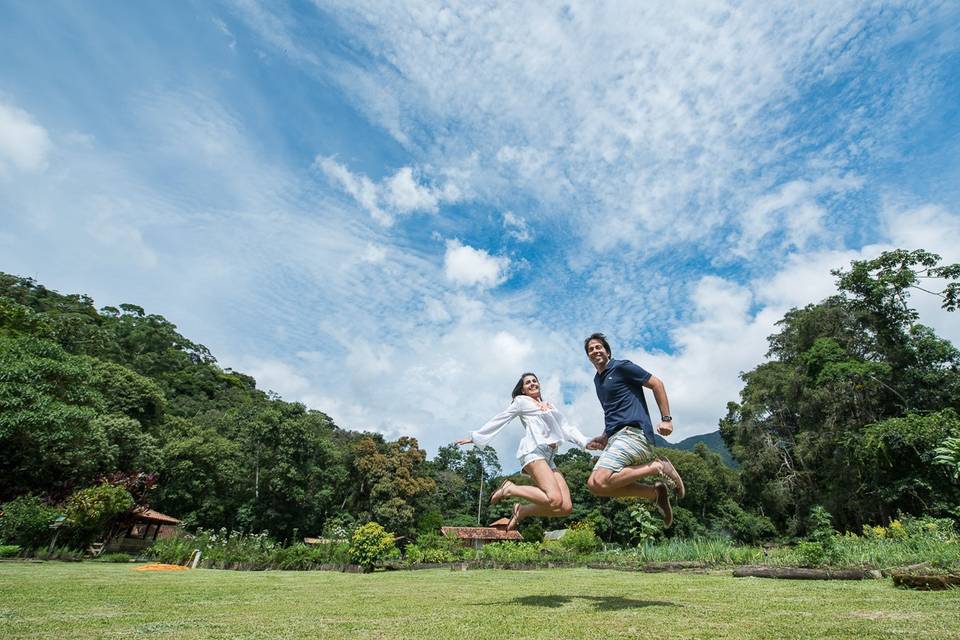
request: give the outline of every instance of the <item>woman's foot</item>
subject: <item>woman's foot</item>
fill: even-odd
[[[505,479],[498,488],[491,496],[490,503],[491,505],[495,505],[504,498],[508,496],[507,492],[509,487],[513,485],[513,484],[509,479]]]
[[[516,503],[513,507],[512,515],[510,519],[506,528],[508,532],[509,531],[514,530],[517,526],[519,522],[520,518],[520,503]]]

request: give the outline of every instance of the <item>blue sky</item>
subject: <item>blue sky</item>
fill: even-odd
[[[131,301],[170,318],[189,338],[208,345],[223,365],[254,374],[261,386],[330,413],[343,427],[415,436],[431,451],[477,427],[505,404],[517,375],[533,369],[586,433],[599,432],[601,421],[581,340],[595,329],[609,334],[617,356],[631,357],[665,379],[679,438],[712,430],[740,389],[739,373],[760,363],[775,322],[791,307],[819,300],[831,292],[830,269],[895,246],[932,249],[957,262],[960,231],[960,4],[716,2],[652,3],[305,2],[0,2],[0,268],[66,292],[86,292],[102,306]],[[957,342],[959,322],[918,298],[924,320]],[[520,426],[497,443],[509,466]]]

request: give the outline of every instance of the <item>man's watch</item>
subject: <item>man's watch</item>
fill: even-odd
[[[661,416],[661,421],[664,422],[672,422],[672,416],[668,415],[663,415],[665,416]]]

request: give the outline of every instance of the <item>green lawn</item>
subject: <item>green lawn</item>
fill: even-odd
[[[90,562],[33,564],[0,562],[0,638],[107,638],[122,637],[179,638],[427,638],[431,640],[618,638],[844,638],[912,637],[928,639],[960,637],[960,592],[918,592],[895,589],[889,581],[786,581],[730,577],[727,571],[708,574],[649,574],[585,569],[453,572],[449,570],[379,573],[366,575],[325,572],[242,572],[207,570],[180,572],[137,572],[132,566]]]

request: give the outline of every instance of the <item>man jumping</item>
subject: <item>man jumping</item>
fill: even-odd
[[[605,336],[601,333],[594,333],[583,342],[587,355],[597,372],[594,379],[597,395],[605,414],[605,428],[603,434],[592,439],[587,445],[587,449],[603,449],[587,482],[589,489],[594,495],[612,497],[639,497],[654,501],[664,520],[666,528],[672,524],[672,511],[665,482],[656,482],[653,486],[637,482],[648,476],[659,476],[675,490],[678,500],[684,496],[684,482],[668,459],[653,457],[654,433],[643,391],[644,387],[651,389],[662,417],[656,431],[665,437],[673,431],[668,399],[662,381],[629,360],[615,360]]]

